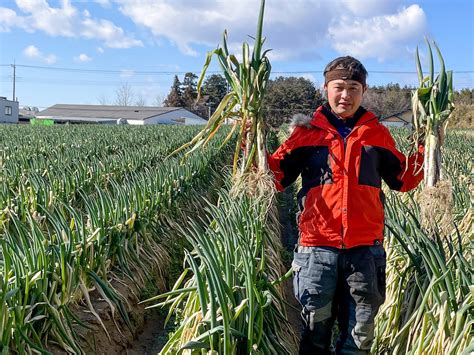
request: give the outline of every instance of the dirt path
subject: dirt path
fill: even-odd
[[[164,322],[166,315],[162,310],[154,310],[146,315],[142,333],[136,338],[132,347],[126,350],[126,354],[133,355],[146,355],[157,354],[163,347],[167,340],[167,335],[170,330],[171,326],[164,327]]]
[[[296,213],[294,200],[295,196],[294,187],[287,189],[279,195],[279,212],[281,228],[282,243],[285,249],[285,264],[289,269],[292,260],[294,247],[298,240],[298,232],[296,224]],[[284,282],[285,296],[286,300],[289,304],[287,308],[288,318],[291,324],[295,334],[299,337],[300,332],[301,320],[300,314],[301,306],[294,296],[293,291],[292,277]]]

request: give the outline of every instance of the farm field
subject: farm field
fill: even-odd
[[[182,155],[166,156],[196,135],[198,128],[163,126],[146,127],[79,125],[42,127],[22,126],[0,126],[0,332],[2,351],[7,353],[88,352],[109,347],[118,353],[131,346],[140,331],[137,309],[143,314],[143,307],[161,303],[166,306],[161,318],[171,316],[172,329],[163,342],[163,353],[176,353],[181,348],[198,353],[211,350],[217,353],[296,353],[297,334],[287,320],[288,313],[296,312],[283,301],[282,275],[288,270],[288,253],[281,241],[277,200],[272,195],[265,199],[230,195],[230,173],[233,156],[233,141],[223,145],[225,133],[218,133],[205,150],[191,155],[181,165]],[[387,299],[378,316],[373,353],[416,354],[467,354],[474,351],[472,340],[474,279],[472,257],[472,220],[474,137],[468,132],[449,131],[444,147],[446,174],[453,188],[451,213],[446,228],[428,236],[421,226],[420,189],[405,195],[386,190]],[[408,131],[394,129],[393,135],[402,148]],[[278,138],[271,136],[269,145],[276,147],[286,134],[282,131]],[[291,221],[297,205],[289,205],[286,218]]]

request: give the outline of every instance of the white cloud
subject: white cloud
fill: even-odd
[[[57,57],[53,54],[49,54],[47,55],[42,53],[37,47],[33,45],[30,45],[23,50],[23,55],[28,58],[38,60],[48,64],[52,64],[56,63],[57,59]]]
[[[318,81],[314,75],[315,74],[309,73],[303,73],[299,75],[297,75],[304,78],[314,83],[317,83]]]
[[[81,23],[81,29],[80,33],[83,37],[90,38],[94,38],[99,39],[104,41],[106,46],[112,48],[127,48],[137,46],[142,46],[142,42],[138,40],[131,38],[125,36],[123,29],[119,27],[114,25],[111,21],[100,19],[102,20],[94,20],[89,18],[85,18]]]
[[[21,16],[11,9],[5,8],[0,8],[0,32],[6,32],[15,27],[21,28],[29,32],[41,31],[51,36],[59,36],[63,37],[96,39],[104,42],[105,46],[113,48],[127,48],[135,46],[143,46],[142,42],[126,34],[124,30],[108,20],[92,18],[90,12],[87,10],[80,11],[71,4],[71,0],[60,0],[60,7],[51,7],[46,0],[16,0],[16,5],[22,13]]]
[[[398,57],[408,54],[410,45],[417,42],[424,34],[426,27],[426,17],[424,11],[417,5],[413,5],[409,7],[401,9],[398,13],[390,15],[378,16],[366,19],[355,19],[348,17],[343,17],[339,23],[333,22],[329,28],[328,32],[333,48],[339,52],[349,54],[361,58],[377,58],[381,61],[394,57]]]
[[[101,47],[97,47],[97,51],[101,54],[103,54],[105,52],[103,48]]]
[[[74,33],[74,24],[73,19],[78,16],[77,10],[70,4],[69,0],[62,0],[62,7],[58,8],[50,7],[45,0],[16,0],[16,4],[21,11],[28,14],[26,21],[31,29],[44,31],[46,33],[53,36],[63,36],[72,37]]]
[[[39,56],[40,52],[38,48],[33,45],[31,45],[27,47],[23,50],[23,53],[26,57],[31,58],[35,58]]]
[[[240,44],[244,41],[254,42],[249,36],[255,36],[258,13],[258,3],[253,1],[229,1],[215,0],[189,1],[181,0],[177,1],[167,0],[118,0],[122,13],[130,18],[138,25],[149,29],[153,35],[159,38],[166,38],[176,45],[183,53],[190,55],[197,55],[196,45],[202,44],[213,47],[220,43],[224,29],[228,30],[229,47],[241,51]],[[274,49],[273,56],[284,58],[299,57],[301,48],[309,47],[312,52],[323,38],[322,34],[329,23],[326,14],[333,12],[330,2],[310,0],[297,0],[291,1],[277,0],[266,3],[266,18],[264,26],[264,34],[270,39],[266,46]],[[320,12],[325,15],[315,17]]]
[[[273,49],[269,55],[272,60],[300,60],[317,61],[324,49],[332,48],[342,55],[350,54],[364,58],[383,60],[395,56],[405,55],[427,31],[427,21],[423,9],[418,5],[401,8],[405,0],[382,1],[378,0],[273,0],[266,2],[264,34],[268,39],[264,47]],[[150,32],[156,45],[170,40],[184,55],[203,56],[199,48],[203,45],[213,49],[221,42],[224,29],[228,30],[228,46],[235,54],[240,55],[242,41],[254,42],[248,35],[254,36],[258,13],[258,1],[243,0],[239,1],[211,0],[94,0],[100,5],[116,9],[129,18],[140,28]],[[0,31],[6,31],[15,26],[31,31],[40,30],[53,36],[79,37],[99,40],[104,48],[128,48],[143,45],[142,41],[126,33],[124,29],[109,20],[93,17],[89,10],[79,10],[72,5],[70,0],[61,0],[58,8],[50,7],[45,0],[16,0],[19,8],[28,15],[20,16],[11,10],[0,8]]]
[[[92,58],[88,56],[89,55],[83,53],[76,57],[74,57],[74,61],[79,62],[88,62],[92,60]]]
[[[268,39],[264,47],[273,49],[269,55],[272,60],[305,59],[313,61],[319,58],[320,49],[324,47],[332,47],[341,54],[360,54],[365,58],[369,57],[384,60],[388,55],[417,44],[419,36],[426,28],[426,19],[423,11],[417,4],[405,9],[398,10],[403,0],[382,1],[378,0],[335,0],[331,1],[311,0],[275,0],[266,2],[264,32]],[[246,0],[241,1],[205,0],[196,1],[176,0],[115,0],[120,6],[120,11],[138,25],[148,29],[158,40],[167,39],[176,45],[186,55],[203,55],[197,52],[197,45],[217,46],[221,41],[222,31],[228,30],[229,48],[239,55],[242,41],[254,42],[248,35],[254,36],[258,13],[258,2]]]
[[[17,16],[16,12],[8,8],[0,8],[0,32],[9,32],[11,28],[15,26],[22,27],[24,26],[24,22],[21,18]]]
[[[56,55],[50,54],[48,55],[44,58],[44,61],[48,64],[52,64],[56,63],[57,59]]]

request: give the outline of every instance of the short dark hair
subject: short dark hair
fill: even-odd
[[[357,78],[361,78],[357,81],[361,81],[364,86],[368,75],[368,72],[360,61],[350,56],[342,56],[344,57],[339,57],[331,61],[326,67],[324,73],[325,78],[327,78],[327,73],[336,70],[343,70],[348,72],[350,77]]]

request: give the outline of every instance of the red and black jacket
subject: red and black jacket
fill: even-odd
[[[416,187],[423,178],[423,172],[420,168],[423,161],[422,148],[407,160],[395,147],[395,143],[388,129],[382,125],[374,114],[360,107],[356,113],[359,117],[350,134],[344,139],[329,122],[327,116],[332,113],[323,105],[316,110],[312,119],[295,127],[291,135],[269,158],[270,169],[274,172],[277,187],[280,191],[293,183],[301,173],[302,187],[297,196],[301,212],[299,219],[300,244],[306,246],[330,246],[340,248],[348,248],[364,245],[371,245],[383,239],[384,219],[384,195],[381,188],[382,178],[392,190],[408,191]]]

